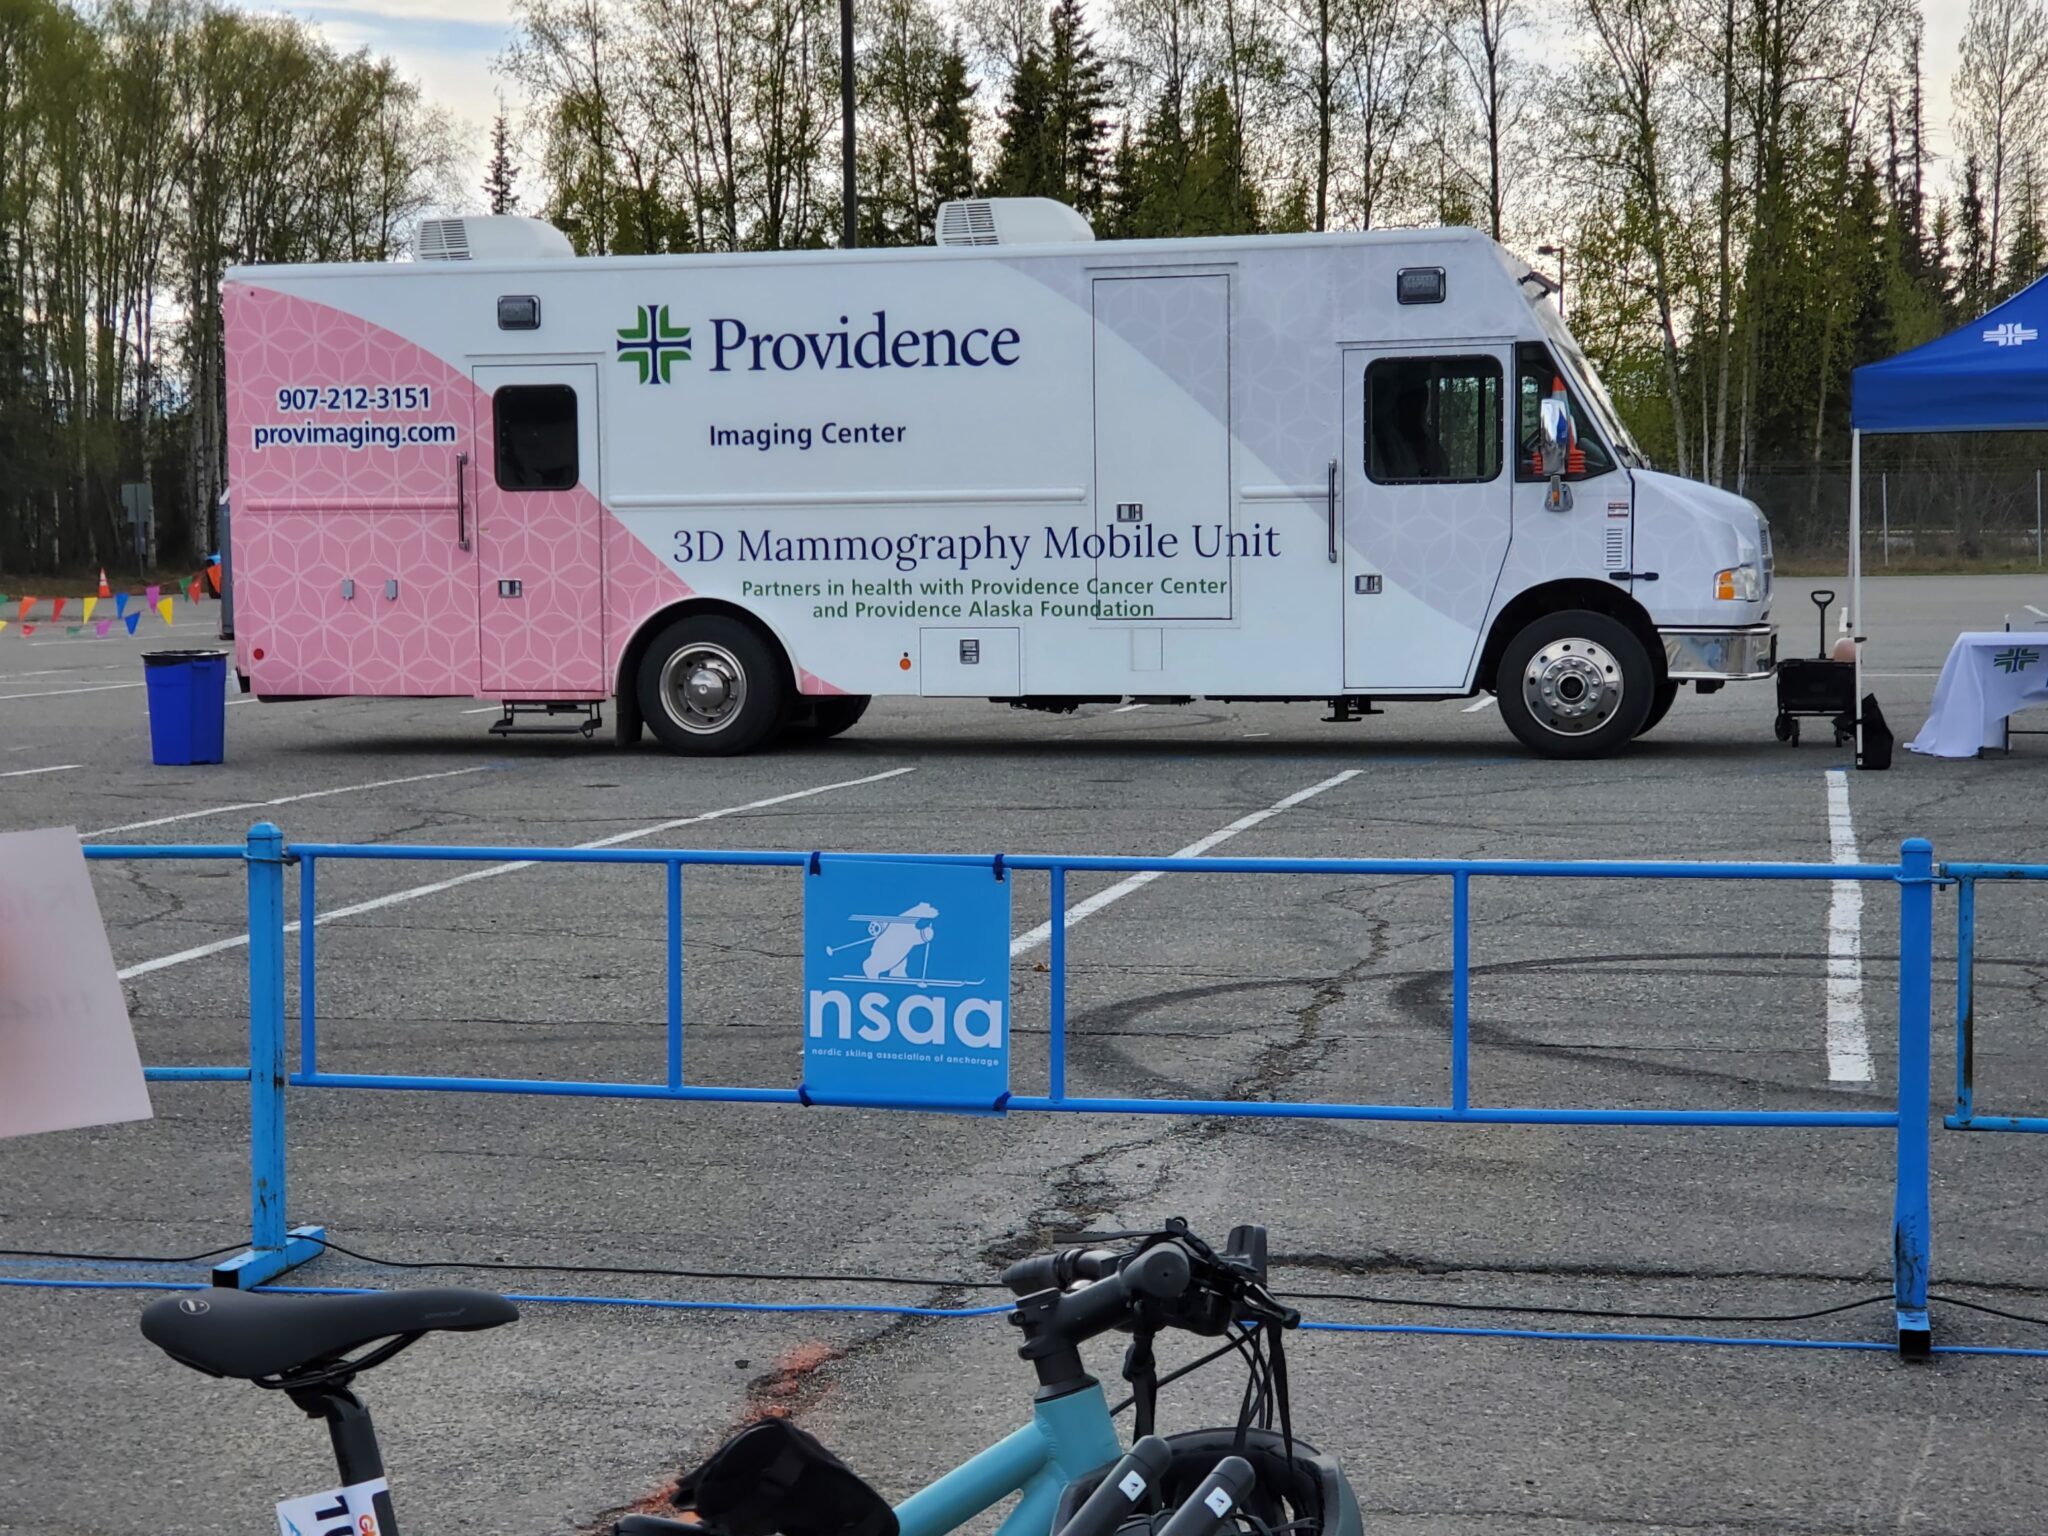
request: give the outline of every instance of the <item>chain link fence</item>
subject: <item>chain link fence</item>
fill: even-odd
[[[1867,454],[1862,482],[1865,571],[1879,571],[1896,562],[1909,568],[1929,564],[2048,565],[2043,537],[2048,481],[2048,454],[2038,466],[1976,463],[1872,465]],[[1743,490],[1769,517],[1777,556],[1781,559],[1847,558],[1850,482],[1847,463],[1760,470],[1749,475]]]

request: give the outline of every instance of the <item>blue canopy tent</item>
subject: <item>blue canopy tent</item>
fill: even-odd
[[[1851,389],[1850,615],[1856,647],[1857,753],[1862,758],[1862,652],[1863,642],[1860,438],[1866,433],[1888,434],[2048,429],[2048,313],[2048,277],[2044,277],[1973,322],[1901,355],[1853,370]]]

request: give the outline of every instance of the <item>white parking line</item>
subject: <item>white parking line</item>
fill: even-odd
[[[1481,711],[1497,704],[1497,697],[1491,694],[1487,694],[1468,706],[1465,706],[1461,712],[1469,714]]]
[[[466,709],[459,712],[463,715],[471,715],[483,713],[494,713],[502,711],[502,704],[492,704],[483,707]]]
[[[1247,815],[1175,852],[1174,858],[1195,857],[1285,811],[1358,776],[1362,770],[1347,770],[1289,795],[1269,807]],[[1162,876],[1162,871],[1141,871],[1065,909],[1064,926],[1068,929]],[[1013,960],[1051,939],[1052,925],[1049,920],[1013,939],[1009,952]]]
[[[1146,708],[1145,704],[1141,702],[1124,705],[1109,711],[1109,713],[1120,713],[1129,712]]]
[[[908,766],[853,779],[845,780],[665,821],[651,826],[574,845],[583,851],[610,848],[687,826],[710,822],[835,791],[880,782],[917,771]],[[481,867],[458,876],[396,891],[373,899],[319,913],[315,926],[397,905],[485,879],[535,867],[535,860],[519,860]],[[248,945],[247,933],[132,965],[116,973],[125,980]],[[285,933],[297,932],[302,924],[296,921],[286,924]]]
[[[0,772],[0,779],[30,776],[76,770],[82,765],[73,764]]]
[[[141,688],[146,685],[140,681],[93,685],[18,694],[0,694],[0,702],[56,697],[68,695]]]
[[[82,839],[101,837],[116,833],[136,831],[235,812],[274,807],[309,800],[472,774],[488,771],[489,764],[460,769],[414,775],[295,794],[260,801],[234,803],[88,831],[80,834]]]
[[[1831,882],[1827,997],[1826,1048],[1831,1082],[1869,1082],[1873,1072],[1864,1016],[1861,954],[1862,886],[1857,880]],[[1860,863],[1850,812],[1846,770],[1830,769],[1826,770],[1829,835],[1833,863],[1844,864]]]

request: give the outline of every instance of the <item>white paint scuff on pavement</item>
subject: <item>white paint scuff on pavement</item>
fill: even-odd
[[[479,766],[420,774],[293,794],[260,801],[232,803],[97,829],[79,834],[83,840],[117,833],[137,831],[229,813],[269,808],[311,800],[486,772],[489,765]]]
[[[1193,858],[1289,809],[1357,777],[1362,770],[1347,770],[1289,795],[1269,807],[1247,815],[1174,852],[1173,858]],[[1163,871],[1141,871],[1065,909],[1064,926],[1068,929],[1160,877]],[[1050,920],[1016,937],[1009,948],[1012,960],[1047,942],[1053,933]]]
[[[687,826],[702,824],[835,791],[884,781],[917,771],[914,767],[903,767],[866,776],[790,792],[737,805],[710,810],[574,845],[579,850],[590,851],[618,846]],[[314,919],[317,926],[394,906],[486,879],[535,867],[535,860],[518,860],[485,866],[459,876],[404,889],[355,904],[322,912]],[[247,933],[132,965],[117,973],[123,981],[248,945]],[[286,934],[298,931],[302,925],[296,921],[284,925]]]
[[[1861,943],[1863,893],[1860,881],[1842,879],[1831,883],[1828,940],[1826,1043],[1830,1082],[1869,1082],[1874,1077],[1864,1015]],[[1826,770],[1829,835],[1832,859],[1835,864],[1860,863],[1851,816],[1846,771],[1841,769]]]
[[[53,698],[79,694],[85,694],[141,688],[145,686],[141,681],[90,685],[26,693],[0,694],[0,702]]]

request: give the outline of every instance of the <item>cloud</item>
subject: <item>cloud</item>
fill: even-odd
[[[491,69],[492,62],[515,37],[503,0],[232,0],[239,8],[258,14],[283,14],[311,24],[335,47],[390,57],[402,74],[418,82],[427,101],[451,113],[464,131],[466,154],[460,180],[472,194],[483,176],[487,131],[501,95],[512,96]]]

